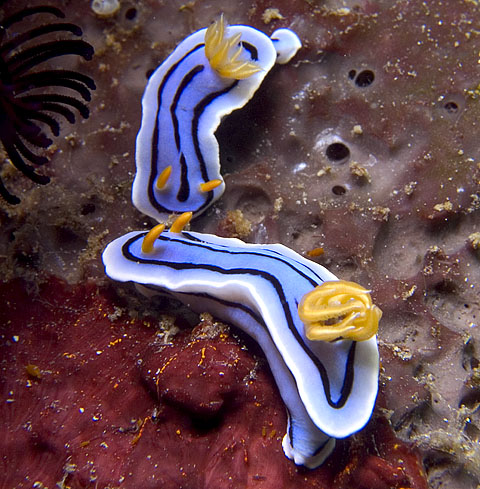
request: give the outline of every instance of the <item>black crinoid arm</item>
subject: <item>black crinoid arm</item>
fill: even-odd
[[[3,165],[9,161],[26,176],[36,183],[45,184],[50,180],[48,176],[37,173],[36,167],[45,164],[48,160],[43,151],[53,143],[49,135],[58,136],[60,129],[58,116],[74,124],[78,112],[84,119],[90,115],[86,104],[91,98],[90,91],[95,89],[95,84],[92,78],[76,71],[59,69],[43,69],[39,66],[51,59],[67,55],[80,56],[87,60],[91,59],[94,51],[92,45],[79,38],[82,34],[82,30],[72,23],[60,22],[65,16],[61,10],[52,6],[37,6],[20,10],[0,20],[0,140],[8,159],[4,158]],[[16,204],[21,201],[18,197],[9,192],[0,177],[0,194],[9,204]],[[56,91],[61,88],[61,94],[52,92],[51,87]],[[0,0],[0,8],[7,2]]]

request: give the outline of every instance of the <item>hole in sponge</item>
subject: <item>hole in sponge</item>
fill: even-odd
[[[343,195],[346,193],[346,189],[344,186],[340,185],[336,185],[332,187],[332,192],[336,195],[341,196],[339,195]]]
[[[452,101],[448,101],[450,102],[445,103],[444,107],[447,112],[451,114],[457,113],[459,109],[458,104]]]
[[[345,161],[350,155],[350,151],[348,147],[344,144],[340,142],[336,142],[329,145],[326,149],[326,156],[330,161],[341,162]]]
[[[137,13],[137,9],[132,7],[133,8],[129,8],[125,13],[125,18],[128,20],[132,20],[136,17]]]
[[[369,70],[364,70],[358,74],[355,80],[355,84],[359,87],[366,87],[372,84],[375,78],[373,71]]]

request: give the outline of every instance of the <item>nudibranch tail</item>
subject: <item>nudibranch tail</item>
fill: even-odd
[[[320,341],[334,341],[340,339],[349,339],[355,341],[364,341],[370,339],[377,333],[379,321],[382,315],[382,311],[372,303],[370,292],[354,282],[343,281],[325,282],[303,296],[298,308],[299,317],[305,325],[305,334],[309,340]]]
[[[205,54],[211,66],[221,77],[239,80],[245,79],[258,72],[261,71],[261,67],[253,61],[238,60],[243,51],[243,47],[239,43],[241,36],[241,32],[228,37],[226,33],[227,28],[222,14],[219,20],[212,23],[205,32]]]

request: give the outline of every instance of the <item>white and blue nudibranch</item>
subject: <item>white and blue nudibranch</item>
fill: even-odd
[[[169,57],[157,68],[148,81],[142,100],[142,120],[136,143],[136,174],[132,191],[132,200],[137,209],[161,222],[167,221],[169,214],[191,211],[198,216],[223,194],[225,184],[220,173],[219,148],[214,134],[224,116],[244,106],[251,98],[274,63],[286,63],[292,58],[301,46],[298,36],[289,29],[278,29],[269,37],[255,28],[242,25],[226,26],[222,17],[208,28],[197,31],[180,43]]]
[[[208,311],[218,318],[237,326],[254,338],[262,347],[288,411],[288,427],[283,442],[284,453],[297,464],[313,468],[321,465],[334,448],[336,438],[344,438],[360,430],[369,420],[374,406],[378,387],[379,359],[376,337],[381,310],[371,303],[370,293],[355,283],[340,281],[329,271],[280,244],[247,244],[239,240],[182,230],[192,214],[187,212],[176,220],[169,231],[164,231],[165,226],[160,224],[148,232],[131,232],[109,244],[102,255],[107,275],[116,281],[140,283],[148,294],[163,293],[173,296],[198,312]]]

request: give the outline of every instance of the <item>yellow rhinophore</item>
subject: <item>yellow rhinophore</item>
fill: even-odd
[[[150,230],[144,238],[142,242],[142,252],[147,254],[153,252],[153,245],[156,240],[165,229],[165,224],[158,224]]]
[[[199,185],[199,188],[201,192],[208,192],[214,189],[220,185],[222,184],[222,180],[218,179],[213,179]]]
[[[369,339],[377,333],[379,321],[382,315],[382,311],[372,303],[370,292],[354,282],[340,280],[325,282],[303,296],[298,308],[299,317],[305,325],[305,334],[309,340],[332,341],[339,339],[349,339],[355,341],[364,341]]]
[[[212,23],[208,28],[205,34],[205,54],[211,66],[220,76],[239,80],[247,78],[261,70],[260,66],[251,61],[238,60],[243,50],[242,46],[238,46],[241,36],[240,32],[230,37],[226,37],[226,29],[223,14],[219,20]],[[235,50],[231,51],[237,46]]]
[[[152,252],[154,243],[165,229],[165,224],[158,224],[149,231],[145,236],[142,242],[141,248],[143,253],[147,254]],[[179,233],[183,231],[184,227],[188,224],[192,217],[193,213],[191,212],[185,212],[178,216],[175,220],[171,226],[169,230],[170,232]]]
[[[169,230],[171,232],[175,233],[179,233],[183,231],[184,227],[188,224],[194,214],[191,212],[184,212],[174,221]]]
[[[156,184],[157,189],[161,190],[166,186],[167,182],[171,175],[172,169],[172,165],[168,165],[160,174],[157,179]]]

